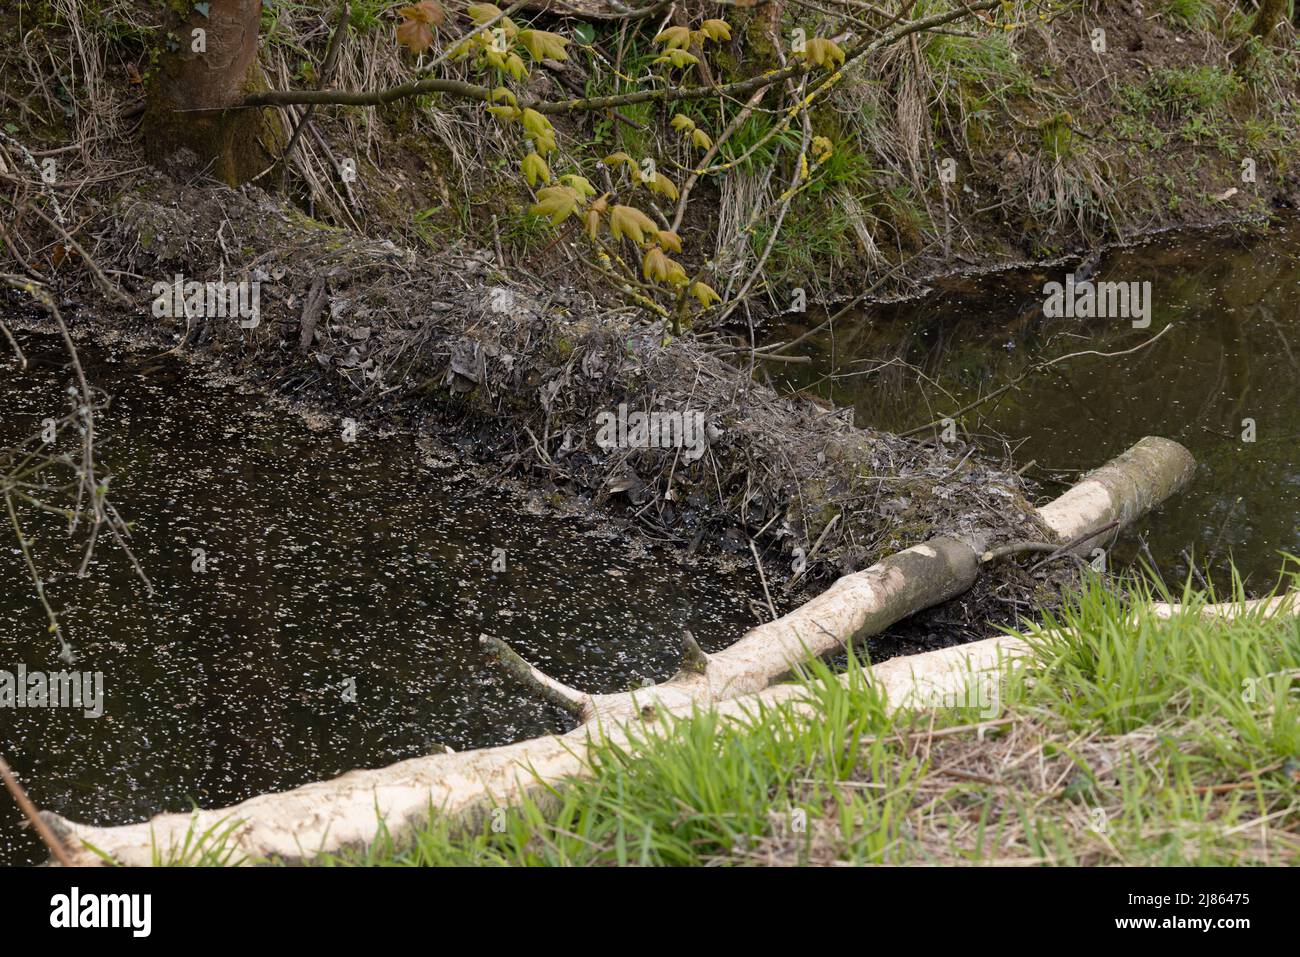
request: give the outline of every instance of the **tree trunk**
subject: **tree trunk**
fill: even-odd
[[[1258,12],[1251,26],[1250,33],[1255,36],[1267,41],[1285,16],[1287,0],[1261,0]]]
[[[179,171],[203,171],[233,187],[264,171],[272,162],[271,149],[283,139],[279,118],[273,110],[234,107],[247,93],[265,87],[257,62],[261,0],[211,0],[206,17],[198,9],[168,14],[157,67],[147,84],[147,103],[143,130],[146,155],[152,163]]]

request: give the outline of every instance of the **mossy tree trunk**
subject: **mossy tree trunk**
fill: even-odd
[[[1286,15],[1287,5],[1287,0],[1260,0],[1258,11],[1250,29],[1251,34],[1267,41]]]
[[[196,6],[187,0],[178,0],[167,14],[157,65],[148,82],[144,130],[145,152],[152,163],[168,167],[195,167],[232,186],[244,183],[270,166],[274,144],[283,138],[278,116],[271,110],[235,107],[250,92],[264,86],[257,61],[261,0],[216,0]]]

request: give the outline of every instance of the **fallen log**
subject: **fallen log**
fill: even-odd
[[[572,731],[499,747],[418,757],[376,770],[359,770],[284,792],[261,795],[228,808],[161,814],[143,823],[106,827],[86,826],[47,812],[44,817],[85,864],[101,861],[88,847],[124,865],[145,865],[209,831],[225,833],[227,844],[249,860],[278,859],[288,862],[370,844],[382,823],[395,838],[425,823],[432,808],[457,820],[471,820],[492,806],[516,804],[527,791],[583,773],[589,745],[600,737],[626,743],[634,729],[655,728],[662,717],[711,707],[724,716],[744,715],[785,701],[807,708],[802,686],[775,684],[799,664],[876,633],[907,616],[959,594],[974,583],[986,543],[974,534],[970,542],[954,537],[937,538],[898,553],[862,571],[843,576],[822,594],[781,618],[758,626],[725,650],[706,656],[689,640],[680,672],[659,685],[617,694],[587,694],[562,684],[531,666],[495,637],[483,636],[484,652],[517,681],[563,706],[580,721]],[[1124,525],[1182,487],[1194,473],[1194,459],[1180,444],[1149,436],[1042,509],[1039,516],[1063,543],[1118,523]],[[1025,650],[1014,638],[999,638],[934,653],[889,661],[869,671],[896,704],[921,689],[927,694],[961,690],[955,682]]]

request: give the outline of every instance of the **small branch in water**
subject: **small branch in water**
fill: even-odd
[[[0,755],[0,777],[22,812],[51,853],[61,866],[68,867],[73,866],[66,848],[40,816],[38,811],[15,776],[4,758]]]
[[[479,642],[487,657],[513,679],[536,693],[549,702],[581,719],[588,714],[588,700],[581,693],[546,675],[523,659],[501,639],[485,634],[480,634]]]
[[[953,413],[907,431],[899,433],[899,437],[909,437],[942,424],[946,418],[955,420],[976,408],[1016,387],[1024,379],[1066,360],[1090,355],[1106,358],[1128,355],[1150,346],[1176,325],[1172,322],[1153,337],[1132,348],[1115,352],[1105,353],[1094,350],[1084,350],[1064,355],[1032,366],[1001,387],[970,403]]]
[[[772,601],[760,555],[752,538],[749,538],[749,547],[754,558],[769,610],[774,621],[779,617]]]

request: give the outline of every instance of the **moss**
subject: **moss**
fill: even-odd
[[[1072,119],[1069,113],[1062,112],[1055,115],[1043,123],[1040,127],[1041,146],[1050,155],[1057,159],[1061,159],[1069,156],[1071,152],[1073,139],[1073,132],[1071,127]]]

